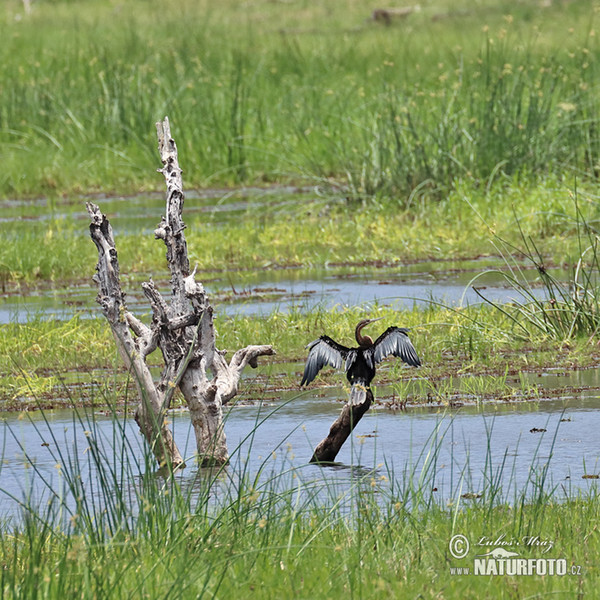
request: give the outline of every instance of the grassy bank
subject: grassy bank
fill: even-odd
[[[215,518],[178,512],[171,516],[150,507],[132,532],[107,535],[100,543],[84,533],[63,533],[36,521],[1,536],[0,559],[5,566],[0,582],[4,594],[13,598],[30,598],[32,593],[45,598],[142,595],[151,597],[194,598],[230,597],[241,594],[254,598],[308,598],[320,597],[385,598],[403,596],[426,598],[478,598],[491,592],[496,597],[537,597],[554,594],[569,597],[593,597],[598,580],[597,565],[600,558],[600,546],[592,524],[599,518],[597,497],[562,503],[549,502],[543,511],[539,506],[464,509],[454,521],[446,509],[434,509],[426,513],[410,513],[393,501],[381,508],[363,502],[354,518],[344,518],[319,510],[295,510],[292,505],[273,512],[265,501],[253,502],[246,500],[239,506],[233,505]],[[506,535],[506,539],[539,538],[556,543],[548,558],[565,558],[568,570],[565,576],[481,576],[451,575],[451,569],[464,565],[472,568],[473,560],[455,560],[448,553],[448,543],[456,531],[467,532],[472,539]],[[520,555],[539,557],[540,552],[527,552]]]
[[[373,334],[392,324],[410,327],[412,339],[425,365],[417,372],[407,371],[393,361],[380,370],[376,383],[381,386],[392,384],[392,392],[412,403],[449,402],[462,394],[474,395],[481,399],[536,400],[545,394],[543,388],[525,383],[518,373],[561,369],[568,370],[592,366],[600,362],[596,346],[585,336],[561,344],[533,330],[531,339],[519,338],[512,334],[514,324],[492,307],[483,305],[457,310],[433,305],[427,310],[398,311],[389,307],[371,307],[368,314],[383,317],[382,327],[373,329]],[[22,324],[4,324],[0,347],[0,406],[6,410],[72,405],[76,397],[105,407],[113,396],[125,401],[128,378],[117,355],[109,327],[103,319],[83,319],[76,317],[64,322],[37,320]],[[344,344],[353,345],[352,333],[356,324],[366,312],[360,309],[330,311],[317,309],[310,312],[273,313],[263,319],[243,316],[217,318],[218,347],[229,351],[229,357],[237,349],[252,343],[271,343],[278,352],[272,369],[266,362],[257,375],[250,371],[242,390],[242,400],[265,396],[280,397],[281,391],[297,389],[301,376],[306,344],[320,335],[327,334]],[[339,375],[327,368],[319,379],[322,385],[340,385]],[[91,384],[104,388],[104,393],[89,394]],[[161,365],[157,354],[150,358],[150,364]],[[131,380],[129,396],[136,395]]]
[[[461,11],[451,2],[426,3],[409,18],[387,27],[370,20],[370,11],[362,2],[284,3],[258,2],[240,7],[236,2],[135,0],[118,4],[111,2],[35,2],[31,15],[23,14],[21,1],[9,0],[0,16],[6,39],[0,50],[0,142],[3,146],[0,197],[114,190],[133,191],[156,188],[154,123],[167,113],[173,122],[188,183],[193,186],[280,181],[340,182],[351,196],[392,195],[405,204],[412,190],[434,198],[460,181],[486,182],[504,174],[526,179],[538,175],[574,173],[594,178],[599,160],[597,72],[600,49],[595,30],[596,8],[593,2],[555,3],[545,9],[486,1]]]
[[[400,209],[392,199],[365,204],[349,201],[339,195],[322,197],[310,192],[302,195],[260,195],[250,199],[234,195],[233,200],[225,190],[219,200],[188,199],[184,211],[190,260],[207,278],[226,270],[262,270],[277,267],[384,263],[397,266],[419,260],[447,260],[499,254],[494,234],[516,245],[525,236],[534,239],[547,259],[559,265],[576,263],[581,251],[578,232],[583,218],[595,231],[600,214],[594,186],[566,185],[549,177],[532,188],[513,180],[482,189],[471,184],[458,186],[443,202],[426,202],[415,197],[410,208]],[[46,282],[90,280],[98,256],[89,237],[83,200],[71,202],[32,208],[23,205],[7,214],[11,223],[0,231],[0,283],[36,285]],[[144,202],[121,200],[97,201],[109,217],[115,232],[122,273],[159,277],[165,272],[164,245],[155,240],[151,232],[160,220],[160,209],[155,201],[149,202],[157,216],[153,219],[145,216]],[[241,207],[226,219],[219,210],[237,201]]]

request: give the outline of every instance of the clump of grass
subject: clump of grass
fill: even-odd
[[[110,332],[102,319],[86,319],[76,315],[63,321],[36,317],[25,323],[10,323],[2,325],[3,334],[0,338],[0,374],[18,371],[41,373],[51,371],[56,374],[76,369],[91,369],[114,364],[115,352],[110,349],[111,339]]]
[[[505,261],[506,269],[501,272],[506,281],[518,292],[522,300],[517,299],[510,305],[502,306],[486,300],[485,295],[476,290],[479,295],[504,315],[513,326],[512,331],[516,336],[530,340],[536,336],[542,336],[561,342],[584,335],[590,339],[596,336],[600,328],[600,274],[599,233],[595,226],[588,222],[579,205],[576,193],[574,200],[574,213],[572,217],[564,217],[576,233],[578,252],[575,264],[568,268],[568,277],[557,274],[558,268],[547,265],[547,257],[540,249],[538,243],[523,231],[520,221],[516,219],[516,227],[520,234],[521,244],[517,246],[498,236],[493,236],[496,244]],[[523,260],[537,270],[538,278],[534,283],[540,287],[533,287],[531,279],[526,277],[522,268]]]

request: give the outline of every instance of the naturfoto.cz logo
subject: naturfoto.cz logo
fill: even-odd
[[[506,575],[511,576],[534,575],[544,576],[555,575],[561,576],[570,575],[581,575],[581,567],[577,565],[568,565],[567,560],[563,558],[529,558],[521,557],[519,552],[509,549],[514,547],[541,550],[542,555],[548,552],[554,547],[554,542],[548,539],[544,539],[539,536],[525,536],[520,539],[506,539],[505,535],[494,537],[482,536],[472,545],[479,549],[488,551],[475,554],[472,566],[450,566],[451,575]],[[449,542],[449,550],[452,557],[459,560],[466,558],[471,548],[471,542],[465,535],[455,534]]]

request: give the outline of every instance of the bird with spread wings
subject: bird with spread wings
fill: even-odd
[[[408,335],[408,329],[391,326],[374,341],[371,337],[361,334],[362,328],[380,319],[366,319],[359,322],[355,331],[355,336],[358,343],[358,348],[348,348],[338,343],[328,336],[322,336],[308,345],[309,351],[302,381],[300,385],[307,385],[312,382],[318,373],[324,366],[329,365],[338,369],[344,364],[344,369],[348,380],[351,384],[350,404],[360,404],[366,400],[366,391],[376,374],[376,365],[389,355],[398,357],[411,366],[420,366],[421,362]]]

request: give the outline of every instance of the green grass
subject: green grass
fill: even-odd
[[[393,361],[379,372],[376,384],[393,383],[392,390],[399,397],[418,403],[438,400],[447,403],[463,393],[477,398],[538,399],[542,391],[518,379],[520,371],[539,371],[550,367],[581,368],[597,364],[600,358],[587,337],[573,339],[568,345],[558,344],[544,336],[517,340],[511,333],[512,321],[506,317],[499,319],[495,308],[482,306],[457,310],[433,305],[425,310],[417,308],[400,312],[391,307],[371,306],[367,314],[382,317],[385,326],[395,324],[412,328],[411,337],[424,363],[419,371],[407,371]],[[71,405],[74,396],[105,405],[113,388],[121,399],[125,398],[128,378],[120,363],[109,328],[104,319],[75,318],[62,322],[39,319],[20,324],[14,323],[3,325],[0,340],[0,403],[5,410]],[[250,371],[241,391],[244,399],[276,394],[275,389],[296,389],[300,379],[306,344],[324,333],[348,345],[353,345],[352,333],[357,322],[364,317],[365,309],[326,310],[318,308],[308,312],[272,313],[264,318],[244,317],[217,317],[218,348],[228,350],[228,357],[237,349],[253,343],[272,344],[278,352],[272,369],[265,360],[257,376]],[[340,385],[340,374],[327,369],[320,378],[321,385]],[[88,387],[101,381],[107,395],[91,398]],[[150,357],[150,364],[159,367],[161,357],[157,354]]]
[[[380,374],[380,382],[397,381],[392,391],[419,403],[433,397],[448,403],[462,393],[475,398],[539,398],[538,387],[506,380],[522,370],[537,370],[560,365],[565,367],[597,365],[598,359],[593,342],[598,329],[597,242],[598,205],[590,192],[577,192],[576,201],[568,190],[560,193],[549,186],[538,189],[539,206],[532,217],[532,203],[495,205],[497,189],[492,186],[476,205],[471,201],[437,204],[437,210],[421,213],[418,228],[414,216],[392,212],[389,203],[372,203],[362,210],[347,211],[348,207],[311,204],[309,208],[285,208],[273,212],[271,221],[249,213],[240,225],[228,223],[209,224],[204,231],[193,211],[188,239],[192,262],[207,270],[210,264],[255,270],[285,264],[331,264],[339,260],[396,264],[402,247],[423,250],[420,235],[462,251],[469,243],[486,244],[505,259],[504,275],[526,300],[509,304],[452,309],[432,303],[429,308],[400,311],[392,307],[374,306],[326,310],[275,312],[263,318],[218,316],[219,346],[231,352],[252,343],[269,343],[278,350],[277,361],[301,363],[306,343],[324,333],[351,345],[350,332],[366,312],[383,317],[386,323],[411,327],[413,339],[426,365],[416,383],[407,384],[396,366]],[[0,392],[5,408],[35,407],[37,403],[55,400],[70,403],[70,386],[87,387],[99,370],[114,369],[118,363],[110,331],[103,320],[77,317],[65,322],[31,319],[28,323],[3,325],[0,346]],[[20,251],[31,266],[42,255],[62,266],[68,265],[77,276],[77,261],[86,262],[85,253],[76,251],[81,242],[92,252],[92,243],[74,229],[79,220],[70,220],[72,243],[59,241],[55,222],[44,228],[34,227],[29,239],[17,223],[10,235],[15,243],[0,246],[17,257]],[[162,246],[149,235],[124,234],[118,240],[123,273],[133,266],[124,288],[139,287],[135,280],[142,273],[154,275],[164,261]],[[278,385],[291,389],[298,383],[295,371],[277,379]],[[251,397],[268,385],[260,378],[249,386]],[[531,285],[544,285],[549,300],[539,300]],[[451,216],[462,225],[449,232],[443,215]],[[123,390],[127,382],[121,371],[110,381]],[[13,279],[24,282],[36,273],[30,270],[18,276],[11,271]],[[562,272],[553,267],[552,254],[560,256]],[[335,375],[324,373],[323,380],[330,383]],[[329,214],[326,220],[316,212],[319,208]],[[521,270],[529,263],[535,275]],[[201,243],[209,236],[214,248]],[[210,271],[199,274],[200,280],[211,275]],[[72,254],[60,259],[63,248]],[[564,266],[565,252],[573,252]],[[90,256],[88,267],[96,261]]]
[[[45,480],[33,461],[30,478],[38,483],[38,497],[13,497],[22,506],[17,517],[3,522],[0,538],[0,590],[7,597],[146,597],[205,598],[244,596],[259,598],[378,598],[401,597],[444,598],[480,598],[483,593],[497,597],[526,597],[555,594],[591,596],[597,584],[600,541],[594,524],[600,515],[597,491],[557,493],[542,471],[532,477],[529,486],[507,499],[496,478],[506,465],[489,465],[490,474],[480,499],[463,499],[469,485],[443,491],[452,499],[447,505],[434,490],[440,440],[434,436],[425,447],[415,451],[426,459],[422,469],[408,466],[403,479],[398,480],[382,466],[359,473],[341,488],[328,480],[327,472],[307,465],[269,473],[265,464],[261,473],[252,473],[244,456],[234,455],[232,466],[218,473],[198,472],[196,477],[159,477],[153,472],[151,456],[136,458],[134,445],[123,435],[123,422],[115,416],[113,433],[100,433],[91,414],[74,415],[72,431],[84,430],[88,449],[83,455],[46,432],[44,424],[37,425],[40,438],[51,442],[49,446],[63,485]],[[451,575],[451,568],[471,566],[474,555],[491,549],[475,544],[483,537],[496,539],[519,540],[519,557],[566,559],[568,576],[479,577]],[[465,534],[473,544],[467,559],[452,558],[449,543],[454,534]],[[547,554],[523,541],[529,537],[554,544]],[[571,576],[572,565],[582,570]],[[92,476],[83,475],[92,466]]]
[[[190,260],[200,269],[200,278],[226,270],[257,270],[290,266],[322,266],[340,264],[386,263],[397,265],[418,260],[442,260],[501,254],[494,244],[494,234],[516,245],[521,239],[517,218],[522,232],[537,242],[551,263],[577,262],[581,251],[577,225],[582,219],[594,227],[600,217],[600,209],[593,185],[581,186],[578,190],[579,206],[574,205],[572,188],[548,177],[533,187],[525,187],[515,180],[483,190],[471,184],[460,185],[441,202],[416,201],[410,208],[399,209],[395,202],[383,199],[365,204],[307,194],[303,196],[260,196],[234,217],[217,221],[210,208],[219,201],[188,200],[184,211]],[[50,208],[21,208],[22,221],[15,220],[0,232],[0,279],[6,284],[90,280],[97,258],[94,246],[89,238],[87,222],[83,215],[83,203],[78,201]],[[164,247],[150,232],[160,219],[145,219],[143,203],[136,202],[133,209],[123,201],[99,203],[109,216],[114,229],[122,273],[159,277],[166,272]],[[130,213],[137,210],[143,219],[143,227],[136,229]],[[208,209],[206,213],[197,211],[199,207]]]
[[[485,293],[477,292],[480,297],[494,307],[511,322],[513,335],[527,339],[541,335],[563,343],[571,338],[587,336],[591,340],[596,336],[600,327],[600,289],[598,279],[600,260],[598,253],[598,232],[596,220],[588,222],[581,211],[575,193],[573,215],[564,220],[570,219],[575,231],[572,242],[576,242],[578,249],[578,259],[571,264],[567,261],[567,273],[558,274],[548,263],[547,257],[539,243],[524,231],[518,218],[514,218],[515,228],[519,235],[519,242],[513,243],[494,233],[492,240],[504,262],[504,270],[497,271],[522,299],[504,307],[488,300]],[[522,267],[534,268],[537,273],[536,281],[543,291],[543,297],[532,286],[531,274]]]
[[[478,598],[491,592],[496,597],[537,597],[554,594],[570,597],[593,597],[598,579],[596,565],[599,558],[598,537],[592,524],[599,518],[597,498],[581,499],[565,503],[548,503],[546,519],[536,515],[537,507],[499,508],[492,512],[479,508],[464,510],[454,524],[447,511],[434,509],[427,514],[409,514],[391,504],[381,509],[365,504],[352,523],[314,509],[297,514],[290,505],[274,514],[263,501],[254,510],[243,503],[241,509],[233,506],[219,515],[219,528],[208,517],[176,515],[172,520],[151,507],[143,520],[158,520],[148,533],[139,528],[131,534],[110,536],[99,544],[84,534],[65,534],[35,523],[4,537],[0,550],[5,568],[1,584],[6,596],[28,599],[33,593],[47,598],[70,597],[119,597],[132,595],[152,597],[195,598],[229,597],[241,594],[254,598],[344,598],[385,598],[403,596],[427,598]],[[525,531],[557,542],[549,557],[567,559],[569,574],[563,577],[496,577],[450,576],[451,567],[472,565],[472,560],[453,561],[446,549],[454,531],[468,532],[473,539],[497,534],[521,540]],[[581,576],[570,575],[572,565],[582,566]]]
[[[315,4],[258,2],[241,7],[235,2],[131,0],[118,6],[111,2],[37,2],[31,15],[21,15],[21,2],[10,0],[0,17],[6,34],[0,54],[0,138],[4,168],[0,180],[0,197],[114,190],[127,191],[157,189],[154,124],[166,114],[170,116],[190,186],[293,180],[340,183],[352,198],[384,194],[406,204],[411,193],[438,197],[464,179],[484,186],[493,178],[516,175],[524,179],[540,175],[572,173],[594,178],[599,160],[597,78],[599,48],[595,31],[596,10],[593,2],[557,3],[543,9],[482,1],[465,14],[434,20],[434,14],[452,10],[452,2],[424,4],[422,11],[389,28],[369,21],[370,9],[357,0]]]

